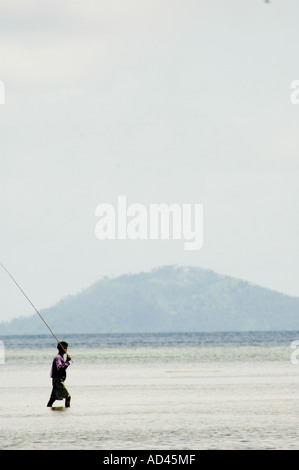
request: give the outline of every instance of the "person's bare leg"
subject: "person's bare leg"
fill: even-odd
[[[65,407],[70,407],[70,403],[71,397],[69,396],[70,397],[66,397],[65,402]]]

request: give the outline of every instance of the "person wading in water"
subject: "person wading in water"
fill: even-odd
[[[65,407],[70,407],[70,403],[71,397],[64,383],[66,379],[66,370],[70,364],[71,357],[67,353],[68,343],[62,342],[57,344],[58,354],[54,357],[53,361],[50,375],[52,379],[52,391],[47,407],[52,407],[55,400],[61,400],[65,398]],[[66,361],[63,359],[66,353]]]

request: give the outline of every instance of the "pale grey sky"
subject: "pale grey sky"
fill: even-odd
[[[1,261],[13,274],[39,310],[50,306],[66,295],[74,294],[104,276],[146,270],[166,264],[184,264],[204,267],[292,295],[299,296],[299,221],[299,105],[290,104],[291,82],[299,77],[298,57],[299,41],[299,4],[297,0],[247,0],[50,0],[0,0],[0,78],[5,84],[6,103],[0,106],[0,171]],[[182,241],[100,241],[95,236],[95,209],[101,202],[116,204],[118,195],[126,195],[128,203],[202,203],[204,207],[204,245],[200,251],[184,251]],[[32,309],[4,272],[0,272],[0,321],[31,313]]]

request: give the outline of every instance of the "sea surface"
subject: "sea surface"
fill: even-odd
[[[0,369],[0,450],[68,449],[77,450],[115,449],[119,450],[142,449],[150,450],[253,449],[299,450],[299,370],[295,346],[299,349],[299,332],[209,333],[72,335],[60,339],[68,342],[73,361],[68,369],[66,385],[72,397],[71,408],[65,409],[63,401],[55,402],[53,409],[46,407],[51,391],[50,367],[57,350],[53,336],[14,336],[0,337],[4,349]]]

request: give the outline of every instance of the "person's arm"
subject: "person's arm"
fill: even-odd
[[[66,369],[70,364],[69,360],[65,361],[63,359],[59,354],[55,359],[56,365],[57,370]],[[67,356],[67,360],[69,357],[70,356]]]

